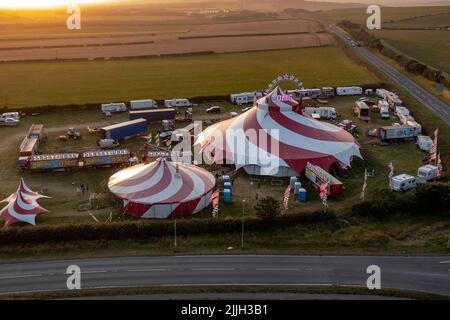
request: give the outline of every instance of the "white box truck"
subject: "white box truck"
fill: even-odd
[[[393,191],[406,191],[415,188],[417,185],[416,178],[413,176],[406,174],[400,174],[402,175],[395,176],[391,178],[390,187]]]
[[[102,104],[101,107],[101,111],[104,113],[116,113],[123,112],[127,111],[127,107],[125,103],[111,103],[107,104]]]
[[[194,105],[187,99],[183,98],[181,99],[171,99],[165,100],[165,105],[167,108],[182,107],[190,107]]]
[[[363,93],[363,88],[354,86],[352,87],[337,87],[336,90],[338,96],[345,96],[358,95],[362,95]]]
[[[150,99],[147,100],[138,100],[130,101],[130,109],[132,110],[151,109],[157,109],[158,107],[157,101]]]

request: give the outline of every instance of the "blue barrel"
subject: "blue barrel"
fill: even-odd
[[[298,200],[301,202],[307,202],[307,193],[306,189],[302,188],[300,188],[299,191],[298,196]]]
[[[298,178],[296,177],[291,177],[290,180],[290,184],[291,188],[294,188],[296,182],[298,182]]]
[[[299,190],[300,190],[302,186],[301,182],[296,182],[294,185],[294,194],[297,195],[299,194]]]
[[[224,175],[223,174],[222,179],[224,183],[229,182],[231,182],[230,177],[229,175]]]
[[[231,191],[231,182],[225,182],[224,185],[224,189],[227,190],[227,189]]]
[[[231,203],[231,190],[227,189],[225,189],[223,194],[224,202],[225,203]]]

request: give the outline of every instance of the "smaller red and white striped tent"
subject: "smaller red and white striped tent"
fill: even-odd
[[[132,216],[144,218],[178,218],[194,214],[209,206],[213,190],[215,186],[215,179],[213,175],[207,171],[194,165],[172,162],[160,157],[157,161],[147,164],[140,164],[123,170],[118,172],[111,177],[108,184],[109,190],[117,197],[124,201],[124,212]]]
[[[5,220],[4,228],[11,226],[11,225],[19,222],[23,222],[35,225],[36,216],[47,212],[49,211],[42,207],[37,202],[38,199],[49,198],[32,191],[25,183],[23,179],[21,179],[19,186],[16,192],[7,198],[0,202],[8,202],[7,206],[0,211],[0,217]]]

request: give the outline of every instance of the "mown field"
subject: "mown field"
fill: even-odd
[[[450,32],[446,31],[429,30],[382,30],[374,33],[378,38],[383,39],[390,45],[401,52],[424,63],[444,71],[450,74]]]
[[[391,23],[421,17],[438,15],[450,12],[450,6],[431,6],[429,7],[382,7],[382,23],[390,24]],[[338,22],[344,20],[350,20],[359,23],[364,23],[367,19],[368,15],[366,12],[366,8],[352,8],[348,9],[343,9],[323,11],[318,14],[322,18],[332,22]]]
[[[30,106],[80,104],[92,102],[130,101],[134,99],[153,98],[158,99],[184,97],[222,95],[249,90],[264,90],[272,79],[280,74],[290,73],[299,76],[307,87],[322,86],[360,85],[377,82],[377,78],[343,54],[340,48],[333,47],[260,52],[210,55],[170,58],[141,59],[114,61],[68,62],[45,62],[0,64],[0,73],[8,76],[0,77],[0,106],[5,105],[5,90],[7,94],[7,103],[9,108],[20,108]]]

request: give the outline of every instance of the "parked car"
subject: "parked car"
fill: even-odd
[[[103,149],[108,149],[115,148],[119,146],[119,142],[113,139],[102,139],[98,141],[98,146]]]
[[[213,106],[207,109],[206,110],[207,113],[210,114],[214,114],[221,113],[221,108],[218,106]]]

